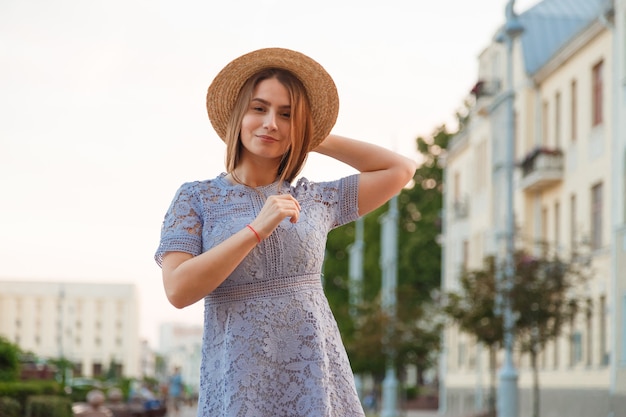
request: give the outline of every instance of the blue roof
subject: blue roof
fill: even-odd
[[[528,75],[533,75],[553,57],[556,52],[564,46],[598,17],[605,6],[607,0],[544,0],[519,15],[519,20],[524,29],[521,39],[525,68]]]

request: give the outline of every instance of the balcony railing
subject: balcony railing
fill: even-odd
[[[521,188],[526,191],[537,191],[549,188],[561,182],[563,178],[563,152],[559,149],[541,148],[537,148],[527,154],[519,165],[522,171]]]
[[[491,97],[496,95],[501,90],[500,81],[497,79],[479,79],[476,83],[471,89],[470,93],[475,96],[477,100],[483,97]]]

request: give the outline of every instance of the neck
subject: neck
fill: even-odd
[[[229,173],[232,179],[232,180],[237,183],[253,188],[268,185],[274,183],[277,179],[277,175],[271,171],[263,171],[259,173],[256,172],[252,173],[239,167],[238,167]]]

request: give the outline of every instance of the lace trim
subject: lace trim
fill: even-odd
[[[276,278],[272,280],[233,285],[225,287],[221,286],[205,297],[205,305],[214,305],[253,300],[270,297],[281,296],[298,293],[306,290],[323,291],[320,274],[309,274],[305,275]]]

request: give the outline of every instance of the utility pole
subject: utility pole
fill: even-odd
[[[501,293],[505,357],[503,365],[499,373],[499,387],[497,409],[497,416],[502,417],[517,417],[519,411],[518,374],[513,361],[514,327],[514,317],[512,309],[511,289],[515,275],[514,252],[514,220],[513,187],[515,130],[514,117],[514,104],[515,90],[513,72],[513,46],[515,38],[524,31],[514,11],[515,0],[509,0],[505,9],[506,22],[498,40],[505,43],[506,49],[506,128],[505,159],[504,163],[506,188],[504,209],[505,215],[504,236],[505,242],[504,265],[499,265],[499,286]]]
[[[349,248],[349,298],[350,306],[349,313],[352,320],[358,322],[357,308],[362,302],[363,270],[364,236],[364,221],[363,217],[359,217],[356,221],[356,225],[355,241]],[[356,374],[354,376],[356,388],[359,398],[363,398],[363,382],[360,375]]]
[[[381,255],[380,262],[382,273],[382,308],[389,318],[390,326],[395,326],[396,314],[396,302],[398,243],[398,220],[399,216],[396,195],[390,200],[389,211],[381,216]],[[381,417],[398,417],[398,382],[395,370],[395,350],[391,339],[393,327],[387,329],[384,346],[387,358],[385,377],[383,383]]]

